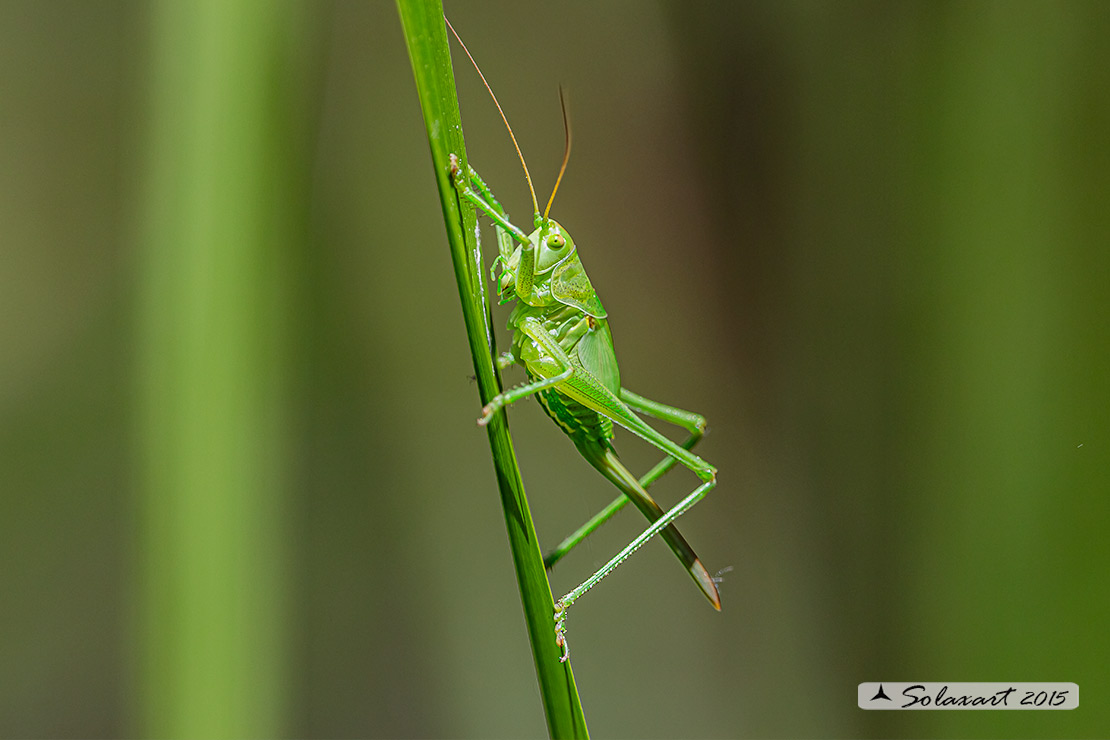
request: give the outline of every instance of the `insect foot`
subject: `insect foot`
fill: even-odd
[[[495,396],[482,410],[482,414],[477,423],[481,426],[486,426],[497,412],[511,402],[511,397],[506,393]]]
[[[566,625],[567,607],[561,598],[555,605],[554,614],[555,624],[556,646],[562,648],[562,655],[559,662],[566,662],[569,657],[569,645],[566,636]]]
[[[494,414],[499,406],[492,402],[484,407],[483,406],[482,415],[477,421],[479,426],[486,426],[492,419]]]

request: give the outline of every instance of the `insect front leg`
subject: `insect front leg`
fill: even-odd
[[[470,183],[487,202],[492,207],[502,216],[508,219],[509,217],[507,213],[493,194],[490,188],[473,167],[468,164],[467,171],[467,178]]]
[[[468,164],[468,181],[489,206],[507,221],[511,221],[510,217],[496,198],[489,187],[473,167]],[[494,269],[499,263],[503,265],[507,262],[513,251],[513,234],[495,222],[495,226],[498,242],[499,258],[494,264]],[[493,268],[491,268],[491,278],[496,279],[493,274]]]
[[[706,429],[706,419],[699,414],[663,404],[643,397],[622,387],[620,391],[620,399],[632,409],[686,429],[690,436],[680,445],[684,450],[691,450],[701,439]],[[544,557],[545,568],[550,569],[562,558],[629,503],[628,496],[621,494],[597,514],[569,535]],[[668,454],[637,482],[645,490],[674,467],[678,460]]]
[[[506,231],[515,239],[525,245],[530,244],[528,238],[521,229],[511,223],[500,204],[494,198],[486,185],[472,168],[468,168],[470,173],[465,175],[460,166],[458,156],[452,153],[449,157],[450,165],[450,176],[457,192],[465,199],[488,216],[495,224]],[[478,193],[471,186],[472,181],[479,189]],[[502,249],[502,240],[499,235],[499,250]]]

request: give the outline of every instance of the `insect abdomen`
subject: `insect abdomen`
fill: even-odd
[[[538,394],[538,398],[545,411],[564,431],[576,444],[585,441],[607,445],[614,435],[612,421],[578,402],[560,393],[556,390],[551,389]]]

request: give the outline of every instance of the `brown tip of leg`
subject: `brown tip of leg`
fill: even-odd
[[[701,563],[700,560],[695,560],[690,567],[690,573],[712,605],[717,611],[721,610],[720,596],[715,582]]]

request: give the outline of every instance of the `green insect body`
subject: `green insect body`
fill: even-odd
[[[524,367],[532,384],[558,375],[566,369],[522,326],[536,327],[552,338],[576,370],[568,379],[536,394],[546,413],[562,428],[585,459],[623,492],[651,522],[660,519],[665,513],[615,455],[611,444],[614,422],[642,435],[649,427],[619,400],[621,391],[619,368],[605,311],[584,270],[572,239],[558,223],[550,220],[528,239],[538,255],[530,293],[520,297],[509,318],[508,327],[513,333],[511,358]],[[678,530],[671,524],[661,534],[713,605],[719,609],[719,597],[714,581]],[[513,268],[520,266],[523,245],[505,263],[498,281],[503,296],[516,288],[517,278]],[[653,434],[647,434],[648,442],[658,443]]]
[[[491,275],[497,284],[502,303],[517,300],[507,323],[513,333],[512,350],[498,360],[503,370],[515,363],[525,368],[530,383],[498,395],[484,409],[479,423],[488,423],[500,408],[535,394],[547,414],[562,428],[585,459],[623,493],[615,502],[568,539],[544,560],[549,567],[630,500],[654,524],[576,590],[560,599],[556,610],[556,633],[566,658],[565,620],[567,607],[658,532],[714,607],[721,609],[716,583],[672,521],[703,497],[716,483],[716,469],[687,450],[703,435],[705,423],[702,417],[644,399],[622,387],[607,314],[586,273],[571,236],[555,221],[536,214],[537,229],[527,236],[511,223],[483,180],[471,169],[466,179],[453,158],[452,174],[461,195],[491,217],[497,227],[500,252]],[[639,481],[618,459],[611,445],[615,424],[626,428],[665,452],[669,457]],[[701,477],[702,485],[666,514],[645,489],[678,461]],[[692,435],[682,447],[652,429],[631,407],[687,428]],[[514,248],[512,238],[522,242]]]
[[[529,235],[513,224],[479,174],[452,155],[450,175],[460,196],[488,216],[497,228],[499,254],[491,271],[502,303],[516,301],[507,324],[513,334],[511,350],[497,361],[502,370],[517,363],[526,370],[528,383],[501,393],[487,404],[478,423],[487,424],[503,407],[535,394],[544,410],[567,435],[583,457],[622,493],[616,500],[556,547],[544,560],[548,568],[630,501],[652,524],[595,574],[555,603],[555,635],[567,658],[565,625],[567,608],[656,534],[660,534],[715,609],[721,609],[716,583],[672,522],[699,501],[716,485],[716,469],[688,450],[702,437],[706,425],[702,416],[643,398],[622,386],[606,312],[585,271],[573,238],[548,214],[570,154],[570,133],[567,125],[567,145],[560,174],[545,211],[541,216],[522,154],[521,158],[534,207],[534,229]],[[612,446],[615,425],[622,426],[663,451],[668,456],[639,480],[618,460]],[[645,489],[679,462],[699,476],[700,485],[666,513]],[[684,427],[690,435],[680,446],[648,425],[637,412]]]

